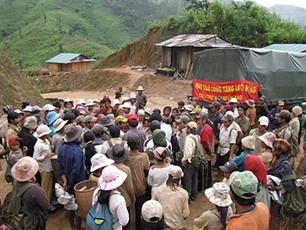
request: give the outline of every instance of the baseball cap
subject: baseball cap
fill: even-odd
[[[197,124],[196,123],[192,121],[193,122],[190,122],[186,125],[192,129],[197,129]]]
[[[171,175],[174,179],[178,179],[183,177],[184,175],[184,174],[180,166],[174,166],[174,165],[170,167],[169,170],[169,175]]]
[[[269,124],[269,118],[265,116],[261,116],[258,121],[259,125],[262,125],[267,127]]]
[[[247,171],[239,172],[237,171],[233,173],[232,174],[230,178],[230,185],[234,193],[241,198],[246,199],[251,199],[255,197],[257,193],[258,183],[258,181],[255,175],[250,171],[246,170]]]
[[[208,119],[208,117],[207,113],[201,113],[195,117],[198,119]]]
[[[145,221],[151,223],[156,223],[162,219],[163,215],[163,209],[161,205],[158,201],[152,200],[148,200],[150,201],[146,201],[143,205],[141,211],[142,216]]]
[[[221,105],[220,104],[218,101],[213,101],[215,102],[211,102],[213,103],[209,105],[209,108],[220,108]]]
[[[135,114],[130,114],[127,119],[129,123],[130,122],[138,122],[139,120],[137,115]]]
[[[229,113],[227,113],[223,116],[222,121],[233,121],[234,119],[233,115]]]
[[[232,162],[234,161],[228,161],[230,162],[226,162],[223,166],[219,166],[220,170],[224,173],[231,173],[237,170],[238,170],[238,168],[236,164],[237,163]]]
[[[189,117],[185,115],[182,115],[178,118],[180,119],[175,120],[176,123],[184,123],[185,124],[189,122],[190,118]]]
[[[118,123],[123,122],[121,123],[126,123],[127,122],[127,118],[122,115],[118,115],[115,119],[115,122]]]

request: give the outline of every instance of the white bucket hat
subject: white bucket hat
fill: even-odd
[[[142,86],[137,86],[139,87],[135,90],[139,91],[143,91],[144,90]]]
[[[243,146],[248,149],[254,150],[255,149],[255,145],[254,143],[255,139],[254,136],[247,136],[241,139],[242,146]]]
[[[229,206],[232,202],[232,201],[229,194],[230,189],[228,185],[226,183],[222,182],[217,182],[219,183],[215,183],[212,188],[209,188],[205,190],[205,194],[208,200],[212,203],[220,207],[225,207]]]
[[[38,137],[42,137],[42,136],[50,134],[52,131],[47,125],[39,125],[36,131],[36,132],[38,136]]]
[[[114,160],[107,158],[104,154],[100,153],[96,153],[91,159],[91,165],[90,172],[93,172],[97,170],[98,169],[103,168],[110,165],[114,163]]]
[[[271,132],[268,132],[263,135],[258,137],[261,141],[262,141],[269,147],[273,149],[273,144],[276,138],[276,135],[275,134]]]

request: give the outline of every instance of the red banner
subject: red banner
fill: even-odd
[[[240,80],[228,82],[213,82],[205,81],[197,79],[193,79],[193,96],[198,98],[199,100],[211,103],[212,102],[217,100],[217,96],[222,96],[224,101],[227,102],[232,98],[236,98],[240,103],[244,103],[246,100],[251,99],[257,102],[259,89],[260,89],[260,85],[256,83],[244,80]]]

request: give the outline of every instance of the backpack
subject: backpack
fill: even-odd
[[[40,225],[38,216],[34,210],[30,209],[28,203],[21,196],[30,188],[37,185],[34,183],[28,183],[22,187],[18,193],[16,190],[16,185],[13,181],[13,190],[7,194],[5,198],[3,203],[3,207],[0,214],[0,219],[12,230],[36,230],[39,225]]]
[[[196,168],[202,168],[207,169],[208,167],[208,162],[212,160],[211,159],[209,155],[207,153],[203,148],[202,144],[195,138],[191,136],[191,137],[194,141],[196,145],[194,154],[193,155],[191,159],[191,164]]]
[[[9,158],[8,156],[5,156],[6,160],[7,167],[6,168],[5,175],[5,179],[7,183],[9,183],[13,182],[13,178],[11,174],[11,169],[12,167],[10,163]]]
[[[110,211],[109,212],[108,204],[102,204],[102,205],[97,201],[92,207],[87,215],[86,222],[87,226],[92,230],[111,230],[113,229],[112,224],[112,215]]]
[[[300,149],[297,137],[293,137],[292,132],[291,133],[290,137],[288,141],[291,147],[290,156],[291,157],[297,157],[299,155]],[[285,139],[285,135],[288,127],[284,128],[283,134],[281,138],[284,139]]]
[[[306,212],[306,189],[303,187],[295,186],[292,192],[286,192],[284,196],[282,205],[280,211],[281,216],[294,217],[296,217],[301,214]],[[292,170],[292,174],[290,175],[283,176],[282,181],[289,180],[295,180],[296,176],[294,172]],[[285,161],[281,164],[287,164],[291,167],[289,161]]]

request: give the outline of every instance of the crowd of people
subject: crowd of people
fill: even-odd
[[[30,182],[35,182],[41,186],[32,187],[24,192],[23,197],[30,203],[33,210],[37,210],[40,220],[36,229],[45,229],[48,213],[56,209],[58,201],[55,196],[55,182],[59,183],[67,194],[75,195],[75,185],[86,180],[97,182],[97,187],[93,194],[91,202],[94,209],[107,207],[113,229],[187,229],[185,220],[190,214],[190,202],[196,202],[198,193],[202,191],[215,208],[206,211],[194,220],[194,228],[215,230],[228,229],[252,229],[257,230],[272,229],[298,229],[305,220],[305,207],[298,211],[296,207],[288,207],[290,202],[306,205],[305,198],[298,200],[297,192],[305,186],[306,182],[299,187],[295,183],[297,178],[295,172],[298,156],[306,157],[306,131],[301,139],[306,126],[306,119],[300,106],[294,106],[289,113],[283,101],[278,101],[275,108],[269,110],[265,96],[260,97],[257,103],[250,99],[241,104],[235,97],[226,102],[220,96],[206,108],[199,105],[198,98],[188,96],[186,102],[180,100],[175,108],[167,106],[162,109],[146,107],[148,98],[143,91],[143,87],[140,86],[126,98],[120,92],[116,92],[114,101],[105,95],[102,100],[82,99],[75,102],[68,98],[62,103],[58,101],[40,107],[29,102],[22,102],[21,108],[15,110],[10,106],[5,106],[3,110],[8,122],[8,129],[5,136],[1,140],[0,153],[8,158],[10,180],[16,185],[17,191]],[[82,219],[75,204],[66,208],[71,229],[83,229]],[[198,168],[193,161],[199,145],[209,158],[205,167]],[[93,229],[100,223],[90,214],[86,224]],[[303,153],[299,150],[303,140]]]

